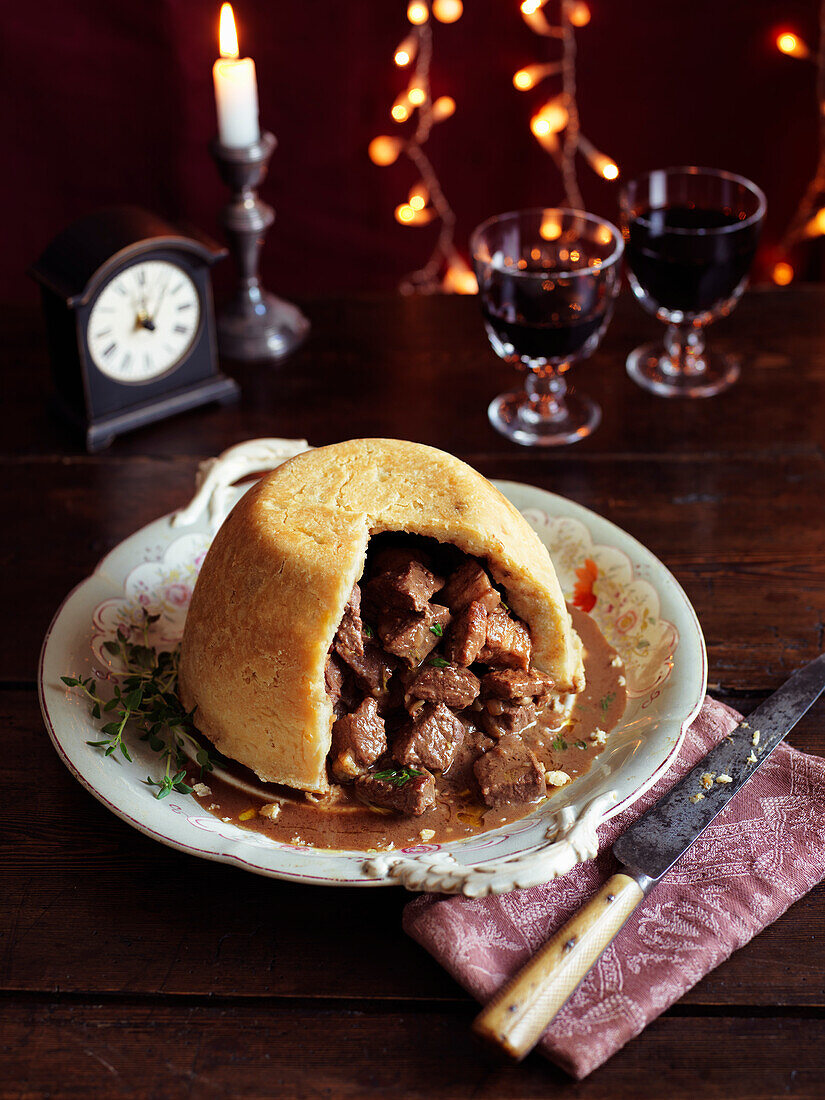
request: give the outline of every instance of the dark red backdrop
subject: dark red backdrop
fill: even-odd
[[[215,127],[211,81],[219,0],[74,0],[4,3],[0,56],[6,167],[0,176],[5,226],[0,298],[19,301],[35,297],[23,270],[53,234],[74,217],[107,203],[129,200],[217,233],[216,216],[224,196],[206,147]],[[236,0],[242,52],[256,58],[263,122],[280,139],[264,193],[279,213],[266,250],[265,275],[272,288],[293,294],[340,288],[387,288],[428,255],[434,228],[402,228],[393,221],[393,210],[415,178],[408,162],[378,169],[366,158],[367,143],[379,132],[393,132],[387,109],[405,79],[392,63],[392,51],[407,29],[404,0]],[[772,244],[780,234],[815,163],[814,65],[781,56],[772,44],[777,30],[790,27],[816,42],[816,3],[806,0],[761,0],[590,0],[593,21],[578,33],[580,102],[583,128],[594,143],[617,159],[625,176],[667,163],[706,163],[746,174],[766,188],[770,210],[759,274],[765,275]],[[465,16],[455,25],[435,24],[433,93],[454,95],[457,115],[435,129],[428,148],[459,218],[458,240],[462,247],[472,226],[490,213],[523,205],[556,203],[561,196],[558,174],[528,131],[530,106],[543,92],[516,93],[511,73],[527,62],[546,59],[553,44],[534,36],[521,21],[517,0],[465,0]],[[585,165],[580,172],[587,205],[608,217],[616,214],[616,185],[596,179]]]

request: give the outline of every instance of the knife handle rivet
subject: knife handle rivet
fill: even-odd
[[[607,895],[605,899],[606,903],[611,903],[615,901],[615,894],[611,893]]]
[[[566,941],[563,947],[563,953],[565,954],[569,952],[575,945],[577,941],[575,936]]]

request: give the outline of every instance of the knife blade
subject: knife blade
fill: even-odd
[[[587,902],[492,999],[475,1020],[473,1031],[519,1061],[525,1056],[647,894],[691,846],[753,775],[825,690],[825,652],[794,673],[785,684],[759,706],[615,841],[611,849],[621,866],[596,895]]]
[[[746,718],[643,815],[636,820],[612,845],[613,854],[647,893],[687,850],[752,776],[825,690],[825,657],[825,652],[793,674],[788,681]]]

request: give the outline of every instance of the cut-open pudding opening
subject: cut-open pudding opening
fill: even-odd
[[[352,784],[353,793],[366,803],[416,817],[436,803],[435,775],[448,775],[460,754],[469,780],[487,806],[537,801],[546,795],[545,769],[521,736],[548,709],[560,713],[565,704],[552,679],[533,665],[530,631],[508,606],[506,592],[493,582],[485,563],[433,538],[385,532],[370,539],[364,573],[352,590],[327,659],[326,684],[336,710],[328,768],[331,783]]]

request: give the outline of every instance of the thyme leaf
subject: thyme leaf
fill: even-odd
[[[424,773],[406,766],[401,766],[374,773],[374,778],[386,781],[399,788],[405,786],[410,780],[423,774]]]
[[[133,762],[124,737],[132,729],[165,761],[165,771],[159,780],[147,776],[146,785],[157,787],[156,798],[162,799],[172,792],[191,793],[192,789],[186,782],[186,756],[184,749],[188,743],[194,751],[201,775],[214,769],[209,750],[200,743],[193,718],[194,710],[187,712],[176,693],[179,649],[158,652],[149,642],[149,628],[161,616],[149,614],[144,608],[138,642],[132,641],[123,627],[118,627],[116,639],[104,643],[104,650],[119,661],[123,671],[115,674],[116,681],[111,699],[105,700],[100,697],[96,678],[61,677],[62,682],[88,699],[90,715],[98,722],[105,713],[108,720],[99,728],[103,738],[86,742],[120,764],[119,756]]]
[[[444,633],[443,627],[440,623],[436,623],[429,627],[430,631],[437,637],[442,637]]]
[[[431,666],[438,668],[445,668],[449,667],[450,662],[440,657],[432,657],[427,663]]]
[[[615,698],[615,693],[612,692],[605,695],[600,701],[599,705],[603,713],[606,713]]]

